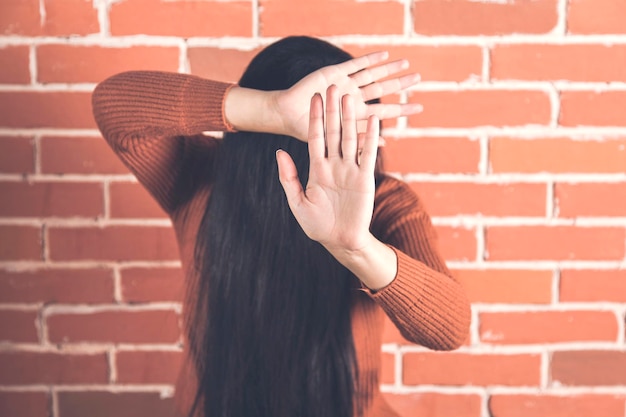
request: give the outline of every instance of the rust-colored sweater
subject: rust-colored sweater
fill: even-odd
[[[99,84],[93,95],[93,109],[96,121],[104,137],[119,157],[171,217],[179,245],[182,265],[188,280],[192,280],[194,244],[211,186],[210,181],[190,181],[189,160],[200,158],[210,164],[221,140],[202,135],[203,131],[232,131],[224,117],[224,97],[231,85],[182,74],[143,71],[118,74]],[[470,318],[469,304],[461,286],[451,275],[436,248],[436,237],[430,220],[415,194],[403,182],[387,177],[377,186],[371,231],[396,251],[398,260],[397,276],[387,287],[374,293],[369,291],[357,292],[352,315],[352,328],[360,375],[375,377],[376,387],[364,417],[397,417],[396,413],[386,404],[378,390],[378,376],[381,365],[381,336],[385,314],[392,320],[406,339],[435,350],[454,349],[463,343],[468,333]],[[184,416],[193,397],[194,375],[189,360],[181,371],[176,391],[177,412]],[[181,193],[179,184],[194,184],[194,189]]]

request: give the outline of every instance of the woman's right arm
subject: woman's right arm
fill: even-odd
[[[104,137],[117,155],[167,212],[172,214],[182,202],[182,191],[191,181],[187,159],[191,153],[210,148],[214,141],[209,138],[199,137],[192,141],[187,138],[205,131],[228,131],[234,129],[225,119],[223,109],[225,97],[232,85],[203,79],[189,75],[159,72],[139,71],[118,74],[97,85],[92,97],[93,111],[96,122]]]

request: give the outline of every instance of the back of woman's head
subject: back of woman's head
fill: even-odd
[[[294,158],[302,183],[306,183],[308,171],[307,144],[286,136],[246,132],[227,133],[219,150],[211,194],[196,243],[196,262],[200,279],[189,295],[193,312],[188,329],[192,355],[198,372],[199,387],[195,408],[205,417],[352,417],[361,405],[353,402],[355,392],[367,393],[377,382],[371,378],[367,387],[356,387],[357,370],[350,320],[351,301],[357,292],[355,278],[320,245],[306,237],[291,213],[279,181],[275,155],[277,149],[285,149]],[[274,43],[262,51],[252,60],[241,79],[240,86],[265,90],[284,90],[315,70],[351,59],[350,55],[336,47],[320,40],[304,37],[290,37]]]

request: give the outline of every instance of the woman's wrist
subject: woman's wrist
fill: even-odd
[[[370,234],[365,245],[355,250],[347,250],[339,248],[327,248],[332,255],[343,265],[358,277],[365,286],[374,291],[379,290],[387,286],[394,280],[397,273],[397,256],[394,250]]]
[[[276,96],[280,93],[276,91],[265,91],[234,86],[227,93],[224,99],[224,115],[226,120],[235,130],[281,134],[285,134],[280,116],[276,110]]]

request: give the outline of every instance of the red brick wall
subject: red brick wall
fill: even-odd
[[[181,279],[174,236],[164,215],[106,147],[92,121],[89,100],[93,85],[107,76],[127,69],[156,69],[187,72],[223,80],[236,80],[252,54],[278,37],[293,34],[321,35],[357,54],[387,48],[394,57],[408,57],[424,81],[399,99],[424,103],[424,114],[386,125],[388,169],[404,178],[422,196],[438,229],[442,252],[466,287],[474,306],[471,336],[464,347],[454,353],[434,353],[407,343],[390,327],[385,335],[383,389],[405,417],[624,417],[626,405],[626,1],[622,0],[398,0],[394,1],[318,0],[1,0],[0,5],[0,373],[0,415],[25,417],[120,416],[162,416],[171,400],[172,383],[179,365]]]

